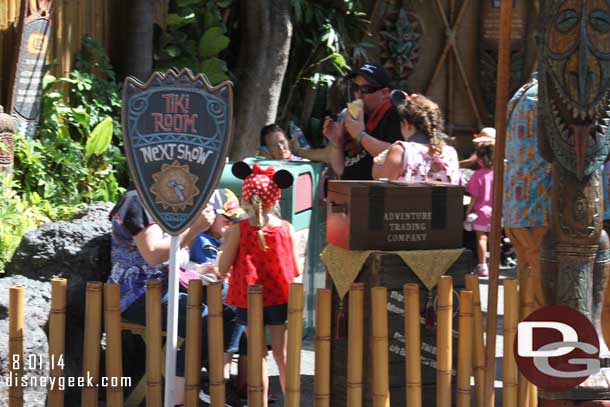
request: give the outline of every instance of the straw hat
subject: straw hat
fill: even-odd
[[[491,127],[487,127],[482,129],[481,130],[478,134],[474,134],[473,137],[473,144],[488,143],[495,144],[496,134],[496,129]]]

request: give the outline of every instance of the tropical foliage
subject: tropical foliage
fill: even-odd
[[[96,201],[116,201],[123,191],[128,180],[125,161],[121,152],[120,113],[119,89],[111,67],[103,49],[90,38],[83,38],[83,47],[69,78],[58,78],[48,75],[44,78],[42,98],[41,118],[36,137],[31,139],[16,134],[14,144],[15,163],[13,176],[2,175],[0,197],[0,271],[9,259],[24,233],[49,220],[70,219],[87,204]],[[65,89],[70,89],[69,97],[70,103],[66,102]]]
[[[170,13],[167,19],[167,28],[160,33],[155,55],[155,66],[157,70],[165,71],[173,67],[181,68],[186,67],[195,72],[205,73],[208,78],[214,85],[230,78],[226,62],[221,56],[222,52],[229,46],[230,40],[227,34],[227,27],[223,16],[230,12],[231,0],[172,0],[170,4]]]
[[[286,76],[280,105],[285,107],[278,114],[278,121],[284,123],[291,119],[297,121],[308,120],[299,124],[311,134],[317,133],[320,140],[320,123],[323,116],[327,113],[324,98],[326,92],[338,78],[344,76],[350,72],[352,64],[360,62],[367,57],[367,50],[373,46],[367,39],[368,22],[360,1],[354,0],[337,1],[331,3],[321,0],[291,0],[292,16],[294,31],[290,62]],[[297,114],[304,111],[310,113],[301,118]],[[306,106],[310,102],[313,106]]]

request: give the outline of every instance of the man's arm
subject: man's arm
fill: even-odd
[[[134,241],[139,252],[147,263],[151,265],[161,264],[169,259],[170,245],[170,238],[165,238],[161,227],[155,223],[143,229],[133,236]],[[187,230],[180,235],[180,243],[181,247],[190,247],[192,240],[200,233],[208,229],[213,222],[215,215],[213,210],[210,206],[206,206],[202,211],[200,216],[195,221]]]
[[[379,140],[372,136],[367,133],[367,134],[362,133],[360,141],[361,146],[372,156],[374,157],[381,153],[381,152],[390,148],[392,144],[384,141]]]
[[[384,141],[378,139],[365,132],[364,117],[364,113],[361,112],[359,117],[355,119],[349,114],[346,115],[345,122],[345,127],[349,135],[359,143],[373,158],[383,151],[390,148],[391,143]]]
[[[331,155],[331,145],[328,145],[323,148],[318,148],[306,149],[298,147],[293,148],[292,141],[291,142],[291,151],[294,155],[313,161],[322,162],[327,164],[331,163],[330,153]]]

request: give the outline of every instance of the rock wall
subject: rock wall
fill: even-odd
[[[85,301],[85,288],[88,281],[106,281],[110,270],[110,236],[111,224],[107,217],[114,204],[109,203],[93,203],[83,216],[70,222],[63,221],[46,224],[24,236],[11,262],[6,269],[6,274],[0,276],[0,337],[8,339],[8,292],[10,287],[17,285],[25,285],[25,320],[24,345],[26,377],[38,378],[49,375],[46,367],[27,363],[28,355],[41,355],[46,362],[48,358],[48,323],[50,304],[50,279],[59,277],[68,279],[67,287],[65,377],[77,377],[82,375],[82,354]],[[46,389],[40,386],[26,388],[24,392],[25,406],[44,406],[46,398]],[[8,348],[7,341],[3,339],[0,343],[0,374],[5,378],[8,374],[7,356]],[[66,388],[65,406],[80,405],[80,390]],[[0,406],[7,402],[7,387],[0,387]]]

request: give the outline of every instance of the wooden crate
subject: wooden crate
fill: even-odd
[[[376,181],[330,181],[328,186],[327,227],[327,239],[328,243],[350,250],[409,250],[450,249],[462,247],[464,211],[463,204],[463,187],[453,185],[420,183],[398,184]]]
[[[436,405],[436,329],[425,328],[424,321],[428,291],[418,278],[398,255],[380,252],[371,254],[355,282],[365,283],[364,310],[364,362],[363,399],[364,405],[372,405],[371,387],[372,381],[370,374],[372,370],[371,333],[371,313],[370,288],[378,286],[386,287],[388,291],[388,351],[390,386],[390,405],[404,406],[406,394],[405,377],[404,308],[403,285],[409,283],[419,283],[421,287],[420,294],[420,311],[421,319],[423,404],[429,406]],[[336,339],[337,325],[336,317],[339,301],[336,292],[333,288],[333,306],[331,358],[331,406],[336,407],[346,407],[347,347],[347,329],[349,293],[343,300],[346,325],[346,337],[341,339]],[[454,295],[453,300],[454,311],[453,326],[453,370],[457,370],[457,342],[459,291],[465,288],[465,276],[471,272],[473,257],[470,251],[466,250],[445,275],[453,276]],[[436,289],[432,289],[432,294],[436,303]],[[452,389],[455,396],[455,382]]]

